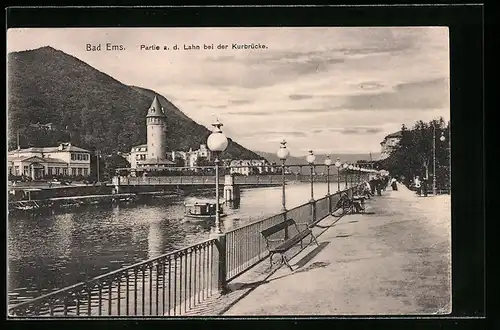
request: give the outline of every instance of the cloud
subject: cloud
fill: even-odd
[[[347,100],[340,108],[357,110],[376,109],[391,109],[395,110],[408,109],[415,109],[419,110],[432,109],[436,109],[445,107],[449,107],[449,84],[446,78],[426,80],[421,81],[404,83],[397,84],[391,92],[384,92],[373,94],[360,94],[348,96]]]
[[[378,133],[383,132],[383,128],[369,127],[347,127],[349,128],[344,128],[337,130],[331,130],[333,131],[337,131],[341,133],[346,135],[353,134],[374,134]]]
[[[359,87],[364,90],[377,90],[382,88],[385,86],[381,83],[377,82],[363,82],[359,84]]]
[[[246,116],[264,116],[269,114],[268,112],[262,111],[233,111],[225,113],[231,115]]]
[[[254,102],[253,100],[229,100],[230,103],[233,104],[239,105],[244,104],[250,104]]]
[[[313,97],[312,95],[296,94],[293,94],[289,95],[289,97],[291,100],[298,100],[309,99]]]

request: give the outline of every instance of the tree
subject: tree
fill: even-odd
[[[125,158],[121,156],[116,153],[113,154],[104,158],[105,172],[109,177],[110,177],[114,176],[116,169],[123,168],[128,168],[130,167],[130,163]]]

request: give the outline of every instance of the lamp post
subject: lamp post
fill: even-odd
[[[215,158],[214,162],[215,166],[215,172],[216,200],[216,206],[215,229],[215,234],[222,234],[220,226],[219,188],[219,154],[225,150],[228,145],[228,141],[225,135],[222,133],[221,128],[224,125],[217,120],[216,122],[212,124],[215,128],[212,134],[208,137],[207,141],[207,145],[210,150],[214,152]]]
[[[289,155],[289,151],[286,147],[286,142],[283,138],[283,140],[281,143],[280,149],[278,149],[277,154],[278,158],[282,161],[282,211],[286,213],[286,207],[285,186],[285,164],[286,160]]]
[[[345,172],[345,189],[349,188],[348,187],[348,174],[347,172],[349,165],[347,162],[343,164],[343,169]]]
[[[332,163],[330,156],[327,156],[324,163],[327,169],[327,196],[331,195],[330,194],[330,178],[329,180],[330,172],[330,167]]]
[[[436,128],[434,123],[433,126],[433,196],[436,196],[437,192],[436,181]],[[442,131],[441,134],[440,141],[443,142],[445,141],[444,133]]]
[[[314,171],[314,166],[315,156],[312,149],[311,151],[310,149],[309,153],[306,158],[307,162],[310,164],[311,176],[310,180],[311,184],[311,202],[314,202],[314,184],[313,186],[314,181],[313,177]]]
[[[354,167],[352,164],[348,166],[349,174],[350,174],[349,177],[350,187],[352,187],[353,183],[353,175],[352,175],[353,173],[352,172],[354,168]]]
[[[337,169],[337,190],[339,193],[340,189],[340,169],[342,165],[339,158],[338,157],[335,163],[335,165]]]

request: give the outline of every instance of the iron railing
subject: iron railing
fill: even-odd
[[[287,219],[293,219],[297,224],[310,226],[318,222],[326,217],[335,210],[336,204],[339,199],[339,193],[325,197],[313,202],[309,202],[282,213],[252,223],[232,230],[225,233],[226,239],[226,279],[228,282],[240,275],[268,256],[268,251],[266,248],[266,242],[260,233],[261,231]],[[281,238],[285,235],[294,236],[296,229],[292,226],[286,230],[275,234],[270,240]],[[352,196],[352,187],[346,190],[349,196]]]
[[[317,200],[309,202],[281,213],[227,232],[217,239],[212,239],[142,262],[126,267],[10,307],[8,312],[12,316],[88,316],[108,315],[113,316],[182,315],[216,293],[223,292],[228,282],[250,269],[268,256],[268,252],[265,241],[260,233],[264,229],[288,219],[294,219],[299,228],[311,227],[335,210],[341,193],[347,193],[351,198],[357,186]],[[271,239],[291,237],[296,234],[296,227],[290,226],[285,230],[274,235]]]
[[[194,307],[214,294],[217,290],[218,281],[217,264],[219,254],[216,247],[216,240],[212,239],[158,257],[117,270],[28,301],[9,308],[9,315],[14,316],[93,316],[108,315],[112,316],[145,315],[179,315]]]

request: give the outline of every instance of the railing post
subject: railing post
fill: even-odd
[[[218,234],[216,237],[216,246],[218,250],[218,289],[221,294],[226,294],[229,290],[227,284],[227,279],[226,256],[227,251],[226,238],[226,234]]]
[[[311,224],[316,222],[316,201],[312,200],[310,201],[311,205],[311,216],[312,220]]]

